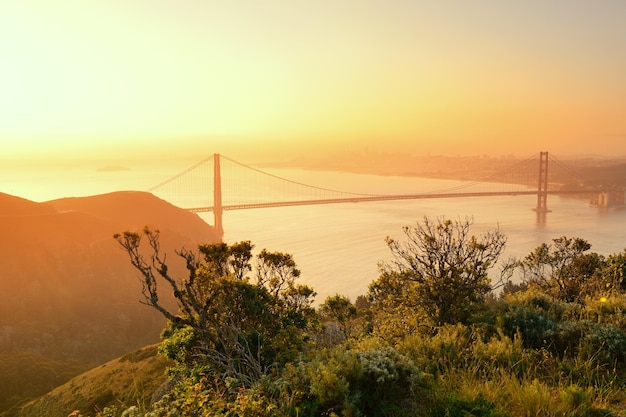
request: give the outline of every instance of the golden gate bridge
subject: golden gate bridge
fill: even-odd
[[[223,211],[277,207],[341,203],[444,198],[505,196],[510,195],[537,195],[537,203],[535,209],[539,214],[548,212],[547,198],[549,194],[590,194],[598,191],[584,187],[584,181],[572,169],[546,152],[540,152],[507,168],[475,181],[467,181],[460,185],[442,190],[401,194],[373,194],[342,191],[302,183],[278,176],[219,154],[215,154],[148,190],[154,194],[176,206],[194,212],[214,212],[214,226],[219,234],[223,233]]]

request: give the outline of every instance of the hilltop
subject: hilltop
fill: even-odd
[[[0,400],[0,412],[28,397],[40,395],[82,371],[144,346],[157,342],[165,321],[157,312],[139,303],[141,288],[136,272],[129,263],[126,253],[120,249],[112,236],[124,230],[137,230],[147,226],[163,231],[162,248],[168,254],[181,247],[194,248],[200,243],[220,240],[213,229],[196,215],[176,207],[148,193],[138,192],[117,192],[96,196],[63,199],[39,203],[0,193],[0,227],[4,234],[0,242],[1,285],[0,300],[0,390],[4,394]],[[172,256],[172,266],[182,271],[184,267],[182,261],[177,264]]]

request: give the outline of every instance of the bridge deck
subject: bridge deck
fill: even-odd
[[[383,201],[389,201],[442,198],[477,197],[531,195],[537,195],[537,190],[532,191],[477,192],[451,193],[441,193],[435,194],[431,193],[399,195],[389,195],[356,197],[329,199],[290,201],[261,203],[251,203],[227,205],[222,206],[222,210],[236,210],[266,208],[311,205],[366,202]],[[559,191],[547,191],[551,195],[576,194],[588,194],[597,193],[597,190],[561,190]],[[210,212],[214,211],[214,207],[194,207],[186,209],[192,212]]]

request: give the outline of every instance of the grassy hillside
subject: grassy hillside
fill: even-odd
[[[159,390],[166,381],[165,371],[169,363],[161,356],[157,354],[157,345],[152,345],[106,363],[75,377],[36,400],[20,407],[15,407],[5,412],[0,413],[0,417],[24,417],[55,416],[64,417],[76,410],[80,410],[83,415],[94,415],[96,411],[113,404],[121,406],[128,406],[137,405],[142,407],[150,403],[151,399]]]

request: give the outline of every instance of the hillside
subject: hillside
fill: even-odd
[[[159,314],[139,303],[141,296],[141,286],[136,272],[130,265],[125,252],[119,248],[112,235],[121,231],[142,229],[145,225],[162,230],[162,249],[170,255],[172,266],[184,273],[184,264],[175,262],[174,250],[184,246],[191,249],[199,243],[218,240],[214,230],[197,216],[174,206],[148,193],[136,192],[118,192],[91,197],[71,198],[39,203],[0,193],[0,227],[4,234],[0,242],[0,287],[0,353],[3,359],[0,369],[0,386],[4,395],[0,399],[0,412],[20,400],[23,394],[33,395],[50,390],[73,374],[157,341],[165,322]],[[44,379],[35,368],[31,374],[13,372],[22,368],[19,363],[33,362],[33,356],[41,363],[40,370],[53,369]]]
[[[45,204],[54,208],[58,212],[78,212],[87,214],[96,218],[124,225],[128,228],[140,228],[146,225],[157,227],[162,230],[164,235],[172,232],[192,241],[197,242],[203,242],[212,241],[217,239],[212,228],[208,225],[197,215],[174,206],[149,193],[141,192],[116,192],[108,194],[76,198],[67,198],[50,201]]]
[[[108,362],[81,374],[32,402],[4,413],[0,413],[0,417],[19,416],[24,417],[33,416],[66,416],[74,410],[79,410],[84,413],[94,414],[96,410],[101,410],[113,403],[126,406],[139,405],[144,406],[149,404],[153,396],[159,392],[160,388],[167,380],[165,371],[169,363],[163,356],[157,354],[157,345],[152,345]]]

